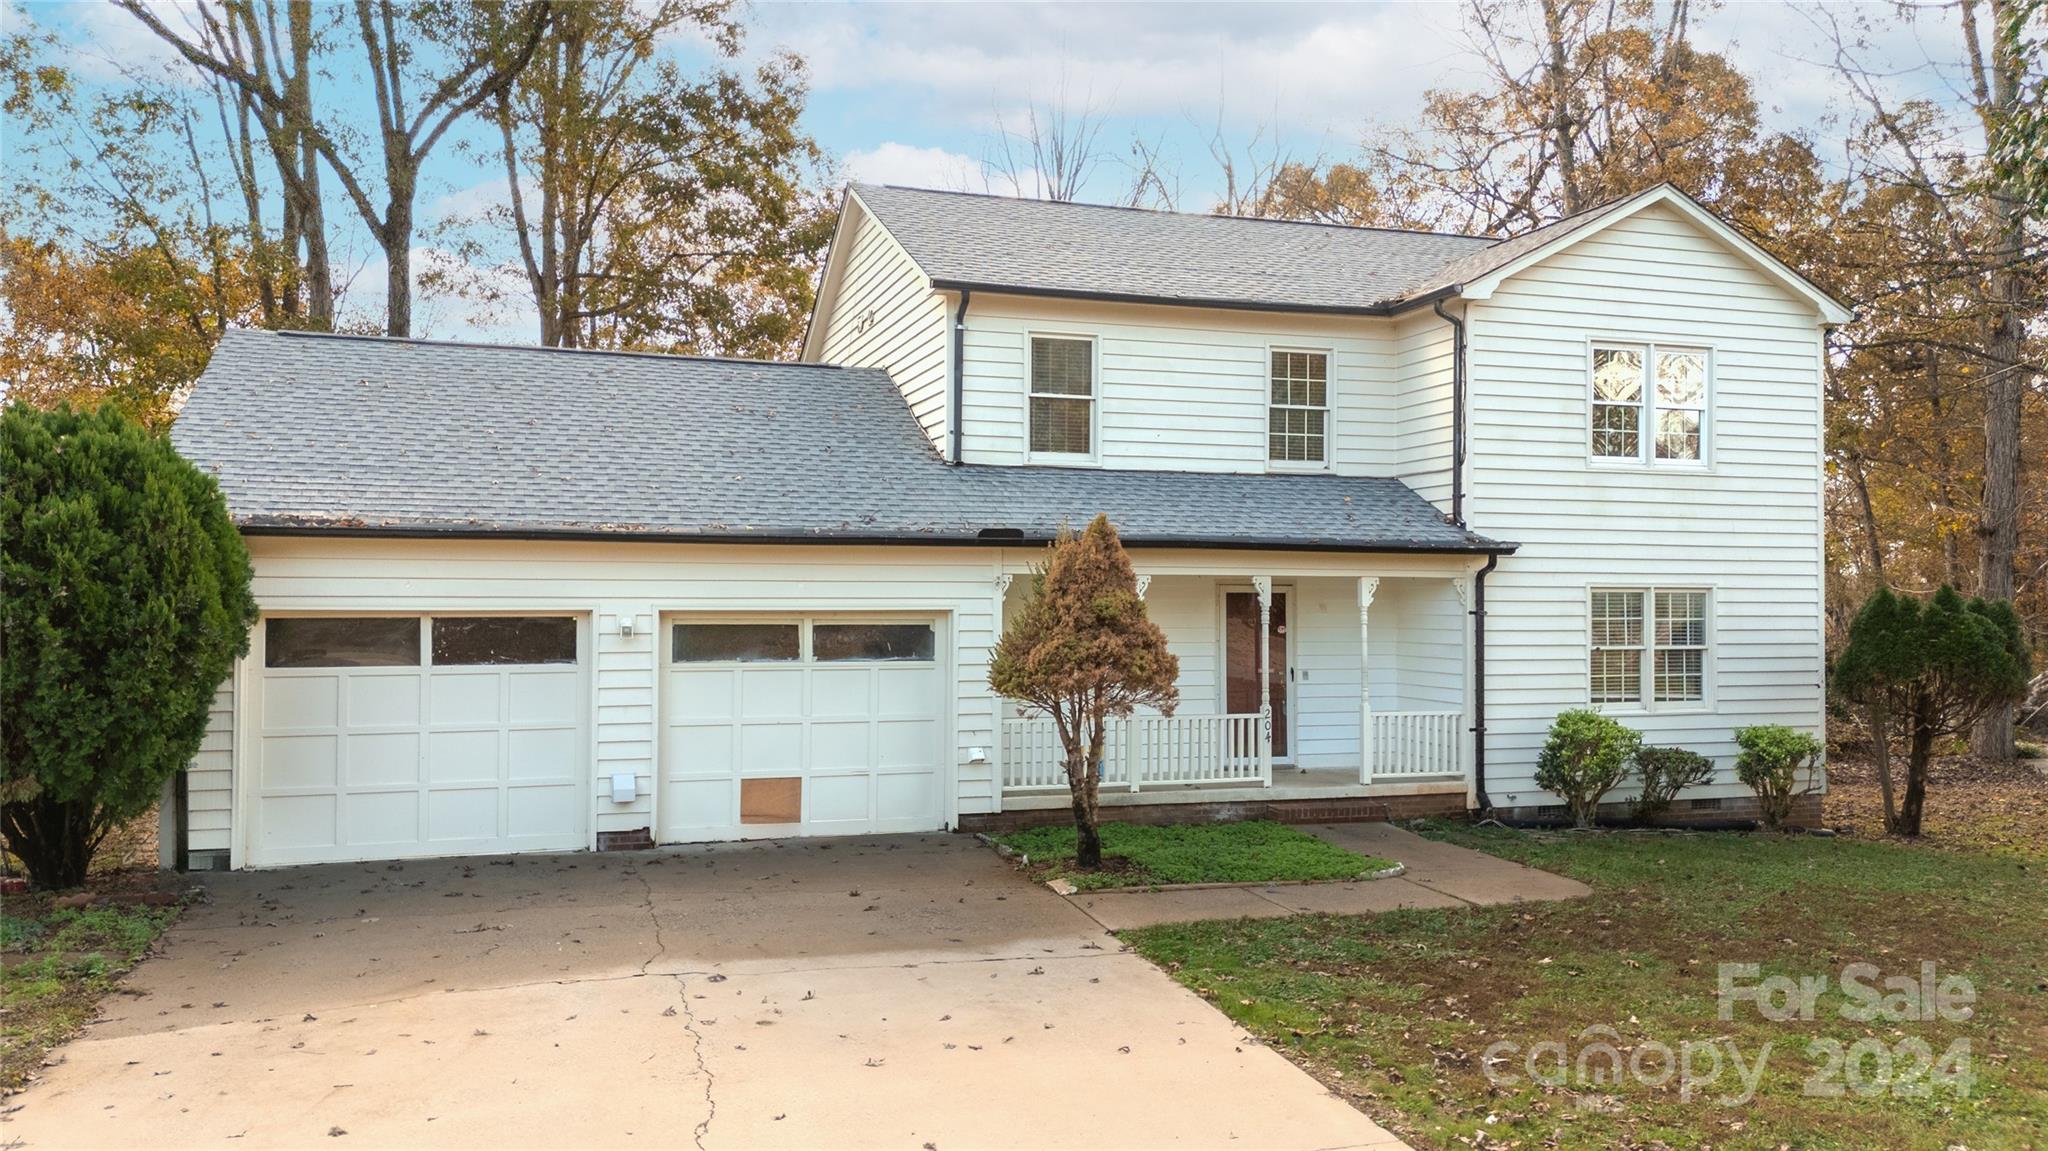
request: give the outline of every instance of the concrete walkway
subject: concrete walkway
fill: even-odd
[[[104,1006],[105,1018],[55,1054],[60,1063],[0,1113],[0,1147],[347,1147],[1044,1148],[1402,1148],[1393,1136],[1104,932],[1100,925],[968,837],[936,835],[757,843],[614,855],[526,856],[309,867],[209,877],[212,902],[192,908]]]
[[[1578,898],[1591,893],[1582,883],[1469,849],[1427,839],[1383,822],[1305,826],[1303,830],[1351,851],[1404,864],[1407,872],[1399,878],[1341,883],[1139,891],[1084,892],[1068,898],[1108,930],[1211,919],[1264,918],[1309,913],[1349,915],[1370,914],[1405,908],[1445,908]]]

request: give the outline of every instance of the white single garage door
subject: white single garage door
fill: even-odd
[[[831,616],[727,618],[667,616],[662,643],[665,666],[659,839],[666,842],[795,835],[828,835],[931,830],[942,827],[947,703],[941,622],[930,618]]]
[[[275,617],[265,619],[257,654],[251,864],[257,866],[333,861],[581,849],[593,793],[587,763],[585,660],[582,622],[572,615]]]

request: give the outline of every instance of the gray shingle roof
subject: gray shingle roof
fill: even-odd
[[[1010,529],[1033,541],[1106,511],[1131,543],[1358,550],[1488,551],[1503,547],[1451,525],[1398,480],[1300,475],[1240,475],[948,465],[931,449],[887,375],[877,370],[237,330],[225,335],[171,434],[179,451],[218,476],[237,522],[253,530],[381,530],[702,539],[974,542],[986,529]]]
[[[942,286],[1295,310],[1370,312],[1398,298],[1454,260],[1484,251],[1497,243],[1489,238],[1155,211],[860,184],[852,189],[925,272]]]

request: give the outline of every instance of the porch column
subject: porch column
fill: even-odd
[[[1374,762],[1374,747],[1370,679],[1372,667],[1369,652],[1369,611],[1380,581],[1378,577],[1359,577],[1357,591],[1360,620],[1361,666],[1360,719],[1361,785],[1369,785],[1372,781]]]
[[[1270,787],[1272,775],[1273,713],[1271,697],[1271,668],[1270,633],[1272,598],[1272,580],[1270,576],[1254,576],[1252,581],[1259,603],[1258,636],[1258,679],[1260,690],[1260,768],[1262,785]]]
[[[1002,811],[1005,786],[1004,741],[1005,700],[991,689],[991,722],[989,759],[991,776],[991,809],[998,814]],[[993,582],[991,625],[991,639],[988,651],[992,661],[995,645],[1000,642],[1004,627],[1004,612],[1007,593],[1013,581],[1013,574],[999,571]]]

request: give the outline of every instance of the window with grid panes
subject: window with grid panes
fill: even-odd
[[[1269,460],[1286,463],[1319,464],[1327,460],[1328,404],[1328,354],[1320,352],[1273,350],[1270,357]]]
[[[1589,698],[1593,704],[1656,706],[1699,703],[1705,700],[1708,635],[1708,593],[1697,589],[1594,589],[1589,596]]]
[[[1094,398],[1094,348],[1091,339],[1035,336],[1030,341],[1029,390],[1029,444],[1031,453],[1084,456],[1091,454]]]

